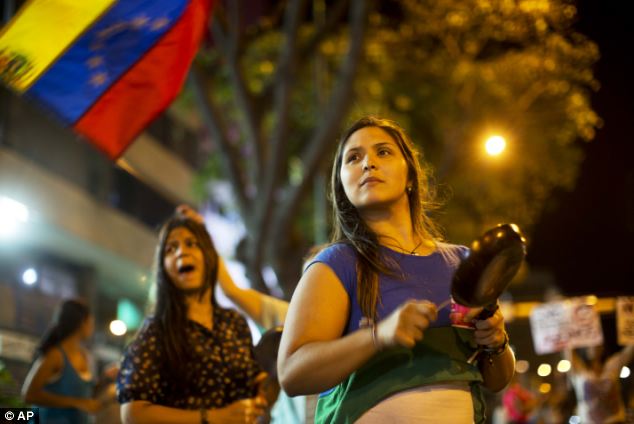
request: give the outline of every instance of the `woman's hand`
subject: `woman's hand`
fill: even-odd
[[[215,422],[231,424],[257,423],[259,418],[266,414],[266,403],[259,397],[254,397],[256,398],[245,399],[237,401],[223,408],[213,409],[209,410],[210,422]]]
[[[204,225],[204,219],[196,210],[185,204],[181,204],[176,208],[176,212],[186,218],[194,221],[200,224]]]
[[[411,348],[419,341],[423,339],[425,330],[429,327],[430,323],[437,319],[437,312],[435,304],[424,300],[420,301],[410,300],[404,303],[390,315],[377,325],[377,340],[381,348],[400,346]]]
[[[507,336],[505,330],[504,319],[500,309],[499,308],[495,311],[494,315],[484,320],[475,320],[474,323],[476,328],[474,334],[475,342],[479,345],[481,345],[491,349],[495,349],[501,347],[505,342]]]
[[[119,370],[119,365],[120,364],[116,363],[110,365],[103,370],[102,374],[102,378],[109,381],[113,381],[116,380]]]
[[[278,397],[280,391],[280,387],[277,379],[271,376],[265,372],[261,372],[255,379],[255,383],[258,388],[256,399],[260,399],[264,404],[265,409],[270,405],[274,404]]]
[[[96,399],[86,398],[78,399],[77,400],[74,406],[78,409],[90,414],[94,414],[98,412],[102,407],[102,402]]]

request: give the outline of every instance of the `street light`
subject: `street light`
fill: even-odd
[[[530,365],[528,361],[524,360],[517,360],[516,363],[515,369],[517,373],[522,374],[527,372],[529,368]]]
[[[542,383],[539,387],[539,392],[543,394],[546,394],[550,392],[551,390],[551,384],[547,383]]]
[[[0,237],[7,237],[15,234],[20,224],[27,222],[29,217],[29,212],[27,207],[23,204],[10,198],[4,196],[0,196]]]
[[[31,268],[29,268],[24,271],[22,275],[22,279],[23,283],[30,286],[36,283],[38,279],[38,275],[35,269]]]
[[[625,366],[623,366],[620,373],[620,378],[624,379],[629,377],[631,372],[629,367]]]
[[[542,377],[545,377],[551,374],[552,369],[550,365],[545,363],[543,364],[542,364],[538,367],[537,374]]]
[[[127,327],[125,323],[121,320],[112,320],[109,327],[112,334],[116,336],[121,336],[127,333]]]
[[[557,371],[559,371],[561,373],[565,373],[571,370],[571,362],[567,360],[563,359],[561,360],[560,360],[557,366]]]
[[[504,151],[506,146],[506,142],[505,138],[499,135],[493,135],[486,140],[485,145],[485,149],[487,153],[491,156],[498,156]]]

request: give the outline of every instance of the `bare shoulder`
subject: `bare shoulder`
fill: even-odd
[[[49,349],[46,353],[39,357],[35,364],[42,368],[48,370],[53,373],[60,371],[64,365],[64,360],[63,355],[59,347],[54,347]]]
[[[293,298],[295,298],[295,294],[303,294],[307,292],[310,296],[316,296],[320,297],[333,295],[339,295],[348,298],[343,284],[330,266],[321,262],[316,262],[308,268],[300,280]]]
[[[320,340],[336,338],[340,336],[347,319],[349,304],[349,298],[341,282],[335,273],[328,265],[321,263],[314,263],[303,275],[292,297],[287,318],[286,328],[293,328],[288,332],[296,332],[296,336],[304,341],[311,340]]]

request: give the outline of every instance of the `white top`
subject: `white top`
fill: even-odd
[[[362,415],[355,423],[360,424],[423,424],[427,423],[434,424],[474,424],[473,402],[470,388],[467,383],[446,383],[419,387],[397,393],[379,403]]]

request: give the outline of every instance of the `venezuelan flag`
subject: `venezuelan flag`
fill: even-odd
[[[113,159],[119,157],[125,149],[152,120],[169,105],[181,89],[206,27],[211,7],[211,0],[29,0],[0,33],[0,77],[10,88],[41,105],[74,130],[88,139]]]

